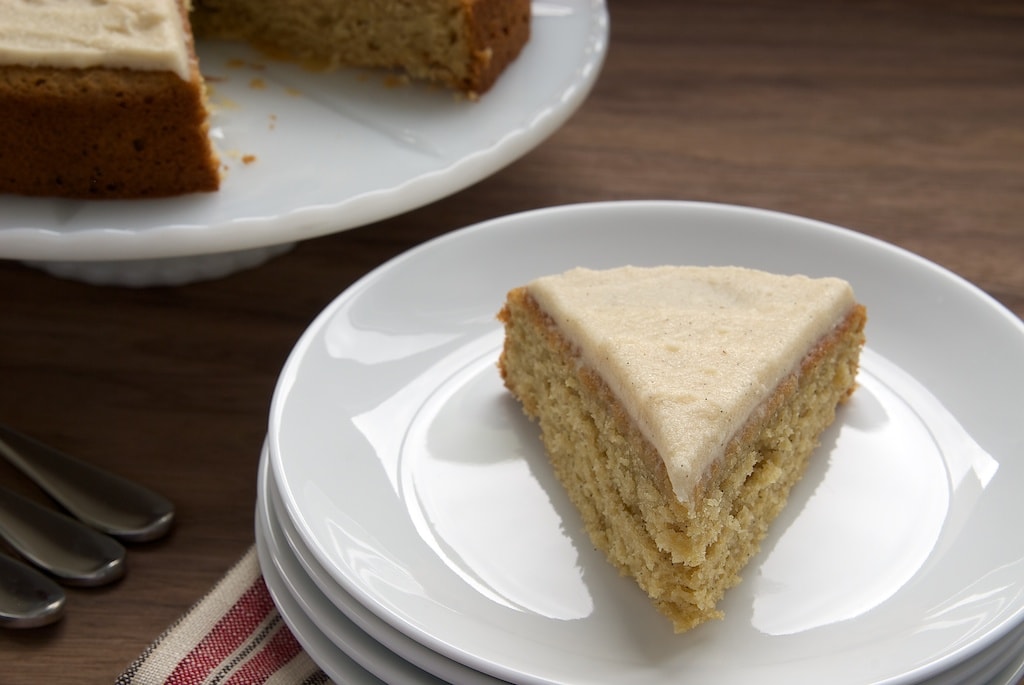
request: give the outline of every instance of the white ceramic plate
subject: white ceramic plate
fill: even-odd
[[[494,685],[501,682],[432,651],[395,630],[352,600],[346,599],[345,605],[355,611],[340,611],[335,600],[342,591],[336,586],[325,590],[320,583],[328,575],[321,569],[317,570],[323,577],[315,576],[292,546],[294,533],[288,519],[278,514],[276,486],[272,483],[265,451],[260,464],[256,517],[258,533],[263,536],[269,559],[281,588],[285,589],[305,615],[334,645],[374,675],[391,684],[443,682],[465,685]],[[377,627],[374,633],[363,629],[368,623]],[[376,637],[387,630],[391,632],[382,641]],[[401,643],[402,652],[391,649],[394,643]],[[416,660],[403,658],[411,653]]]
[[[258,514],[255,529],[255,543],[263,577],[269,592],[282,618],[305,651],[333,682],[346,685],[383,685],[382,681],[340,649],[321,631],[305,613],[301,604],[290,592],[288,584],[278,569],[272,544],[264,533]]]
[[[502,682],[444,656],[392,628],[368,608],[360,604],[332,581],[329,573],[313,559],[300,540],[288,516],[281,515],[280,498],[264,453],[260,465],[259,488],[263,511],[256,513],[264,519],[264,528],[276,566],[288,584],[292,595],[298,598],[313,623],[340,649],[349,654],[373,673],[389,682],[395,682],[395,671],[419,676],[430,681],[434,675],[447,683],[460,683],[464,685],[495,685]],[[359,634],[357,641],[351,638],[353,633]]]
[[[266,488],[261,487],[257,498],[255,528],[261,570],[273,599],[285,621],[312,659],[337,682],[346,684],[365,681],[378,682],[377,678],[391,685],[423,684],[440,685],[446,681],[436,679],[391,652],[343,616],[319,593],[288,548],[278,521],[272,511]],[[260,481],[264,482],[262,462]]]
[[[293,242],[370,223],[416,208],[466,187],[509,164],[553,133],[581,104],[598,76],[607,46],[608,22],[604,0],[537,0],[530,42],[490,92],[475,103],[454,97],[452,93],[427,85],[388,86],[386,75],[352,70],[316,74],[297,65],[268,59],[244,45],[202,41],[198,47],[202,68],[212,85],[212,103],[215,109],[212,134],[229,168],[222,188],[218,193],[157,200],[92,202],[3,196],[0,217],[0,257],[27,260],[116,260],[166,258],[245,250]]]
[[[460,685],[489,685],[502,682],[434,652],[395,629],[357,602],[336,583],[307,549],[280,505],[280,498],[265,451],[261,458],[258,488],[257,529],[264,537],[270,559],[279,582],[295,600],[309,619],[337,648],[350,655],[370,672],[391,683],[397,682],[396,670],[412,682],[432,682],[432,675]],[[1024,659],[1024,622],[986,649],[925,681],[921,685],[1018,685],[1018,670]],[[409,670],[403,660],[420,667],[423,671]],[[333,658],[329,655],[320,655],[317,649],[319,658]]]
[[[669,683],[685,674],[688,683],[912,682],[933,676],[995,644],[1024,616],[1024,541],[1010,527],[1024,512],[1019,490],[1024,481],[1024,425],[1019,419],[1018,389],[1024,385],[1024,324],[981,291],[930,262],[872,238],[821,223],[772,212],[701,203],[637,202],[555,208],[497,219],[426,243],[372,272],[333,302],[305,332],[283,369],[271,407],[269,456],[287,514],[312,553],[342,587],[392,626],[442,654],[502,679],[527,683]],[[619,577],[586,540],[575,512],[551,475],[534,429],[501,386],[494,365],[503,334],[494,318],[507,290],[536,276],[580,265],[607,267],[627,263],[729,264],[847,278],[870,313],[859,391],[824,438],[820,452],[740,584],[724,599],[725,619],[677,636],[630,580]]]

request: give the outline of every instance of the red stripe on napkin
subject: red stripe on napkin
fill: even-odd
[[[175,670],[167,680],[165,685],[193,685],[202,681],[250,638],[258,626],[266,620],[269,613],[276,609],[260,576],[197,646],[180,662]]]
[[[301,647],[279,614],[262,577],[254,546],[242,558],[217,584],[211,591],[151,644],[116,680],[116,685],[263,685],[278,675],[291,683],[318,685],[330,683],[329,679]]]
[[[284,628],[275,633],[269,642],[266,648],[240,668],[226,681],[224,685],[248,685],[252,683],[263,683],[301,652],[302,648],[288,629]]]

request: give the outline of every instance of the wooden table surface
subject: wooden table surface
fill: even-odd
[[[128,576],[109,589],[70,589],[67,616],[57,625],[32,631],[0,631],[0,683],[109,683],[160,633],[205,593],[252,544],[256,466],[277,374],[293,344],[313,317],[341,291],[376,266],[427,239],[485,219],[529,209],[575,202],[639,199],[680,199],[742,204],[793,213],[841,225],[912,250],[977,284],[1020,317],[1024,310],[1024,8],[1010,1],[891,0],[806,2],[611,0],[612,38],[604,70],[589,99],[566,125],[534,151],[482,182],[418,210],[361,228],[311,240],[258,268],[201,284],[145,289],[94,286],[60,279],[13,261],[0,261],[0,421],[160,490],[178,504],[178,524],[168,540],[130,548]],[[0,463],[0,483],[42,500],[29,481]]]

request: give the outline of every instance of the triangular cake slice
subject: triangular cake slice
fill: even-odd
[[[771,521],[780,513],[825,428],[835,420],[836,409],[854,390],[866,314],[843,279],[780,275],[736,267],[625,267],[602,271],[579,269],[538,279],[511,291],[499,316],[507,334],[498,366],[506,385],[540,427],[542,440],[558,477],[581,514],[592,541],[624,573],[633,577],[680,632],[722,615],[717,605],[759,546]]]

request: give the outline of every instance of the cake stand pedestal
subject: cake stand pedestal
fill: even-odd
[[[22,260],[24,264],[44,271],[56,277],[97,285],[135,287],[177,286],[222,278],[231,274],[260,266],[269,260],[285,253],[295,247],[293,242],[269,246],[228,252],[189,256],[127,260],[83,261],[58,261]]]

